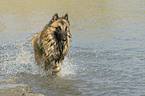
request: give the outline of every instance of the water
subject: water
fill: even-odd
[[[42,93],[48,96],[115,96],[141,96],[145,95],[145,37],[145,26],[145,0],[92,0],[91,2],[88,0],[76,0],[78,1],[70,0],[65,0],[61,1],[55,0],[43,0],[45,1],[37,0],[17,0],[9,1],[1,0],[0,3],[0,74],[19,76],[21,78],[17,81],[25,84],[29,84],[33,93]],[[35,65],[34,52],[32,46],[30,42],[31,36],[37,32],[41,31],[45,24],[48,23],[52,16],[57,11],[61,17],[64,13],[68,13],[71,25],[72,40],[69,51],[64,61],[62,70],[55,78],[51,78],[47,77],[45,73],[42,69]]]

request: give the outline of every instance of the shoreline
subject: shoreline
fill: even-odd
[[[18,83],[16,83],[16,81],[18,78],[19,77],[11,76],[0,75],[0,96],[44,96],[44,94],[38,93],[32,93],[30,89],[30,86],[26,84]]]

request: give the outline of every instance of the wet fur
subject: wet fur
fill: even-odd
[[[46,25],[41,32],[35,34],[32,40],[31,40],[32,42],[35,54],[35,59],[38,65],[42,66],[46,69],[44,70],[49,70],[54,68],[61,67],[63,61],[69,49],[69,43],[71,39],[71,36],[69,28],[70,24],[69,25],[68,15],[66,14],[62,17],[58,17],[58,16],[57,12],[52,18],[48,24],[46,24]],[[66,26],[67,30],[65,28],[65,33],[64,31],[60,34],[57,33],[57,27],[59,27],[60,26],[63,31]],[[62,38],[67,38],[67,40],[63,42]],[[68,37],[65,37],[66,36]]]

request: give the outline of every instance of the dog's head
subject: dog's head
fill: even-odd
[[[59,17],[57,13],[55,14],[54,15],[50,21],[49,26],[53,28],[53,31],[56,37],[56,39],[62,43],[65,43],[63,42],[67,41],[70,30],[69,31],[70,22],[69,24],[68,14],[63,15],[65,16]]]

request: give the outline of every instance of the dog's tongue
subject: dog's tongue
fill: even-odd
[[[65,44],[64,43],[66,42],[62,40],[61,39],[61,43]]]

